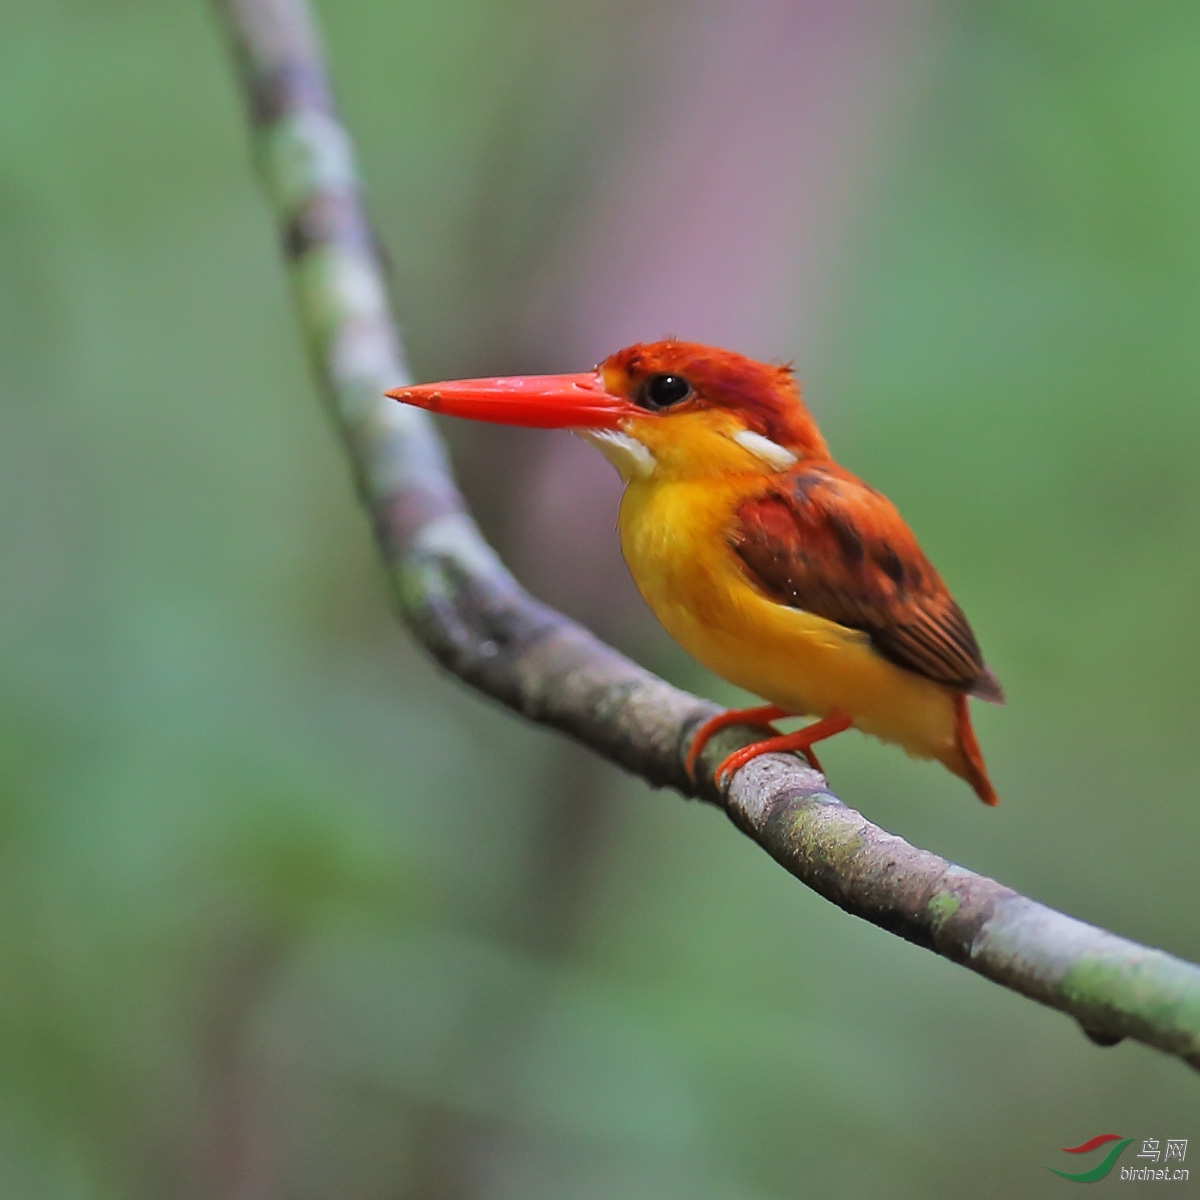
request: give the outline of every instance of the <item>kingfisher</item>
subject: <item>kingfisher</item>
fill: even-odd
[[[799,751],[820,771],[813,744],[852,727],[903,749],[915,758],[936,760],[968,783],[986,805],[998,803],[969,718],[968,697],[1003,704],[1003,693],[963,612],[892,502],[834,461],[788,366],[762,363],[727,350],[671,339],[627,346],[584,373],[458,380],[394,389],[387,396],[436,413],[519,426],[572,429],[604,454],[625,481],[617,523],[623,557],[642,597],[666,630],[689,654],[718,676],[766,702],[759,706],[725,711],[700,725],[689,746],[686,765],[692,774],[704,745],[718,730],[734,724],[761,726],[766,737],[724,758],[715,774],[719,784],[763,752]],[[771,723],[787,717],[816,718],[802,729],[783,734]]]

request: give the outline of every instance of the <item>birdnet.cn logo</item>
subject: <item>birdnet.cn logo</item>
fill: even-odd
[[[1127,1181],[1150,1182],[1183,1182],[1189,1180],[1189,1170],[1182,1165],[1186,1160],[1188,1140],[1184,1138],[1147,1138],[1141,1140],[1141,1150],[1127,1159],[1112,1178]],[[1104,1134],[1093,1137],[1076,1147],[1063,1148],[1064,1153],[1088,1157],[1082,1161],[1092,1163],[1085,1170],[1066,1171],[1051,1167],[1046,1168],[1067,1181],[1079,1183],[1093,1183],[1109,1177],[1129,1146],[1135,1144],[1138,1139],[1121,1137],[1115,1134]],[[1097,1162],[1095,1153],[1103,1148],[1104,1152]]]

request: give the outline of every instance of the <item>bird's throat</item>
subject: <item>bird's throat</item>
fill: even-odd
[[[652,451],[634,436],[617,430],[597,429],[576,429],[577,434],[600,451],[614,466],[624,481],[649,478],[653,473],[656,465],[656,459]]]

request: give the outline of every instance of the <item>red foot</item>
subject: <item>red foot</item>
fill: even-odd
[[[771,726],[769,722],[789,716],[784,710],[775,706],[768,705],[750,708],[728,710],[704,722],[699,728],[694,736],[685,761],[685,767],[690,777],[695,778],[694,767],[705,745],[720,730],[736,724],[763,725],[778,737],[779,732]]]
[[[820,765],[811,749],[813,743],[834,736],[850,727],[852,720],[850,716],[839,713],[832,713],[802,729],[789,734],[778,736],[750,745],[727,756],[718,767],[714,777],[718,785],[722,785],[751,760],[765,753],[795,751],[802,753],[815,770],[821,771]]]

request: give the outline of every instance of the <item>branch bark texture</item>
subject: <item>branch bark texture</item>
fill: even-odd
[[[1200,967],[1071,918],[891,835],[838,801],[821,775],[790,756],[762,756],[740,771],[726,790],[714,787],[710,775],[722,757],[755,737],[749,728],[725,730],[706,747],[699,786],[684,771],[684,756],[695,728],[716,710],[712,704],[672,687],[520,589],[479,533],[453,480],[441,441],[424,413],[386,400],[382,393],[410,381],[359,184],[351,141],[337,116],[315,28],[305,0],[213,0],[224,26],[242,88],[257,170],[277,224],[302,331],[348,457],[402,615],[412,632],[451,673],[536,723],[559,729],[645,780],[715,804],[792,875],[841,908],[1074,1018],[1101,1045],[1132,1037],[1200,1067]]]

